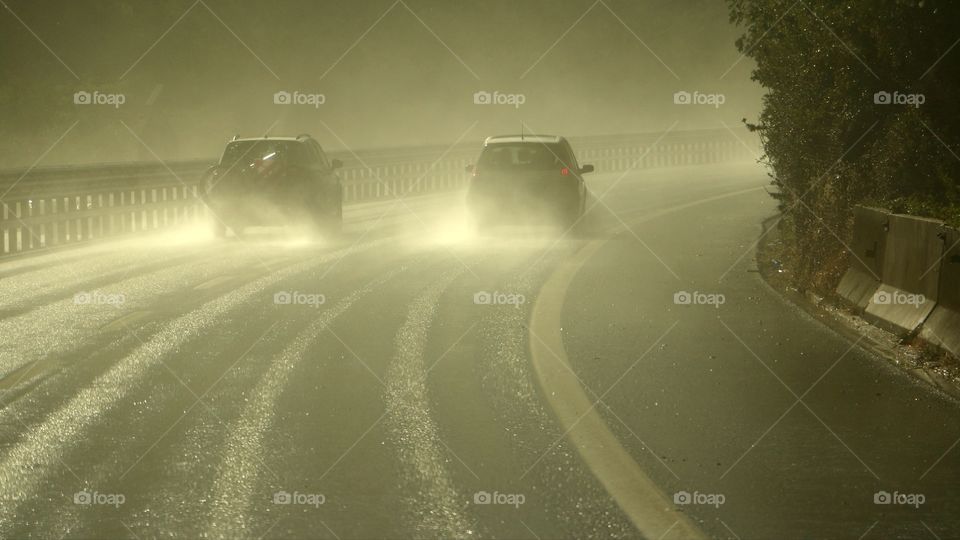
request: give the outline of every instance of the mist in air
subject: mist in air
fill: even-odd
[[[0,49],[9,52],[0,58],[0,169],[31,165],[48,147],[43,164],[198,159],[215,159],[231,136],[292,135],[310,133],[328,150],[450,144],[453,140],[478,145],[488,135],[529,131],[583,136],[735,127],[759,114],[761,89],[748,79],[752,64],[733,47],[738,30],[727,22],[727,7],[720,1],[590,2],[523,1],[455,2],[235,2],[214,0],[132,4],[125,2],[40,2],[11,0],[7,5],[20,17],[0,16]],[[673,107],[676,92],[724,95],[722,108],[708,103],[687,107]]]

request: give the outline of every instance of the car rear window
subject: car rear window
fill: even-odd
[[[291,165],[305,165],[310,162],[310,158],[305,147],[298,142],[288,141],[256,140],[258,141],[236,141],[228,144],[221,159],[221,165],[231,167],[238,164],[244,165],[260,161],[275,160]]]
[[[534,143],[504,143],[500,144],[492,144],[485,147],[481,155],[478,165],[481,170],[549,170],[561,168],[568,165],[563,161],[568,161],[564,147],[560,144]]]

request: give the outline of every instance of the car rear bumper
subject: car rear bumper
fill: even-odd
[[[467,205],[472,214],[484,221],[532,221],[551,220],[568,217],[579,212],[581,205],[581,197],[577,189],[554,189],[547,192],[532,193],[523,189],[469,190],[467,197]]]
[[[324,209],[319,206],[312,208],[305,204],[303,199],[293,200],[270,197],[219,193],[221,194],[208,194],[204,198],[211,211],[224,222],[231,225],[281,225],[313,220],[320,218],[326,213],[332,213],[335,209]]]

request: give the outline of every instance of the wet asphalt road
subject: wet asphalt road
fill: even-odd
[[[574,236],[559,238],[555,231],[505,228],[477,236],[469,231],[454,200],[365,232],[370,223],[356,223],[336,241],[316,242],[272,230],[218,243],[195,231],[0,262],[0,537],[11,538],[289,538],[638,538],[630,502],[612,496],[593,465],[569,440],[583,427],[556,414],[531,363],[531,341],[540,339],[529,318],[544,285],[564,262],[592,247],[562,298],[562,344],[572,370],[606,426],[667,499],[695,503],[670,505],[712,538],[948,538],[960,536],[960,465],[958,404],[930,391],[789,305],[759,279],[752,249],[763,219],[775,212],[762,171],[746,166],[649,170],[624,177],[597,174],[590,182],[594,193],[610,192]],[[873,504],[879,491],[887,492],[920,504]],[[662,538],[682,538],[682,528],[664,527]]]

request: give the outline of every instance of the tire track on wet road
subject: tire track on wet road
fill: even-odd
[[[463,512],[465,497],[458,493],[446,465],[448,461],[438,426],[431,414],[426,382],[427,374],[424,358],[429,332],[434,320],[439,300],[446,288],[465,271],[461,267],[438,279],[410,304],[406,319],[395,338],[395,357],[388,368],[386,384],[386,421],[401,464],[402,478],[408,485],[406,501],[407,513],[414,536],[429,538],[469,538],[475,536],[477,527],[473,520]]]
[[[182,344],[216,325],[220,318],[263,293],[264,289],[284,279],[339,260],[349,253],[373,247],[376,243],[372,243],[327,254],[273,273],[247,284],[203,305],[196,309],[167,323],[147,341],[81,390],[40,424],[32,427],[24,434],[19,442],[4,453],[0,462],[0,493],[7,502],[0,507],[0,535],[9,525],[23,502],[32,496],[41,484],[42,480],[54,471],[68,467],[63,461],[64,450],[75,445],[89,427],[101,419],[105,412],[117,406],[131,390],[143,382],[151,372],[163,365],[163,356],[175,353]],[[84,484],[80,476],[75,474],[80,485]]]
[[[254,497],[263,464],[264,442],[267,434],[273,424],[276,413],[276,405],[294,370],[306,358],[308,349],[335,319],[352,307],[356,302],[388,282],[407,268],[401,267],[390,271],[354,291],[332,307],[325,310],[281,352],[273,360],[269,369],[260,382],[240,417],[229,429],[229,438],[222,453],[220,473],[214,483],[209,523],[207,529],[211,536],[234,536],[250,530],[250,515],[248,509]]]

